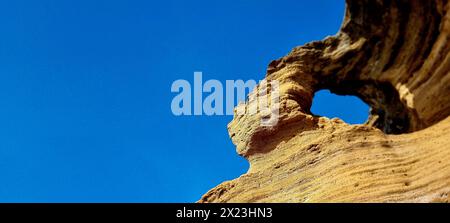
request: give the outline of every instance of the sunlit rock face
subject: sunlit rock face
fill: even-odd
[[[237,179],[222,183],[204,195],[199,202],[449,202],[450,187],[450,1],[442,0],[347,0],[347,7],[344,21],[340,31],[334,36],[293,49],[287,56],[271,62],[267,71],[266,80],[277,80],[280,84],[280,110],[278,123],[273,127],[260,126],[260,115],[236,115],[228,127],[231,139],[237,147],[237,152],[251,162],[249,171]],[[349,125],[340,120],[313,116],[310,111],[314,93],[325,88],[336,94],[357,96],[371,106],[370,117],[365,125]]]

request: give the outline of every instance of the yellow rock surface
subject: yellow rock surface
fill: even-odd
[[[359,0],[347,0],[346,16],[340,31],[334,36],[293,49],[287,56],[270,63],[265,80],[277,80],[280,84],[280,115],[278,124],[272,127],[261,125],[261,114],[247,115],[236,115],[228,127],[231,139],[237,147],[237,152],[251,162],[249,171],[237,179],[222,183],[204,195],[199,202],[449,202],[450,188],[450,2],[445,0],[393,0],[389,1]],[[329,119],[312,115],[310,109],[314,93],[322,89],[328,89],[337,94],[357,96],[371,106],[371,115],[365,125],[349,125],[338,119]]]

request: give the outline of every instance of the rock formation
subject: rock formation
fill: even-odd
[[[444,0],[347,0],[346,15],[340,31],[334,36],[293,49],[286,57],[270,62],[265,80],[278,80],[280,84],[280,118],[278,124],[272,127],[260,125],[261,114],[236,116],[228,127],[231,139],[237,147],[237,152],[250,162],[250,168],[247,173],[236,179],[221,184],[204,195],[199,202],[449,202],[450,189],[450,1]],[[349,125],[338,119],[330,119],[313,115],[310,111],[314,93],[325,88],[338,95],[356,95],[371,106],[370,117],[365,125]]]

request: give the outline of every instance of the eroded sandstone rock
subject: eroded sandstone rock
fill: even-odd
[[[286,56],[270,63],[265,80],[277,80],[280,84],[280,116],[277,126],[260,126],[260,114],[240,116],[236,115],[228,127],[231,138],[239,154],[247,158],[250,163],[249,171],[237,179],[221,184],[204,195],[199,202],[445,202],[449,201],[450,179],[450,89],[450,2],[445,0],[392,0],[388,1],[360,0],[348,0],[345,19],[339,33],[322,41],[310,43],[294,49]],[[333,93],[345,95],[356,95],[372,107],[368,122],[364,125],[349,125],[338,119],[329,119],[312,115],[310,109],[314,93],[327,88]]]

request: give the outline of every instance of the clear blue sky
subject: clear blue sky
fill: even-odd
[[[49,0],[33,1],[0,1],[0,202],[194,202],[209,189],[225,180],[233,179],[246,172],[249,163],[236,155],[234,146],[228,138],[226,126],[232,117],[176,117],[171,114],[170,103],[175,95],[169,90],[173,81],[179,79],[192,80],[194,71],[202,71],[205,79],[262,79],[269,62],[286,54],[293,47],[334,34],[339,28],[344,12],[344,1],[257,0],[249,1],[183,1]],[[321,92],[321,103],[312,110],[320,114],[338,115],[343,106],[330,109],[330,104],[338,102]],[[367,117],[367,108],[352,99],[349,104],[355,111],[360,107],[363,111],[347,118],[349,122],[358,122]]]

